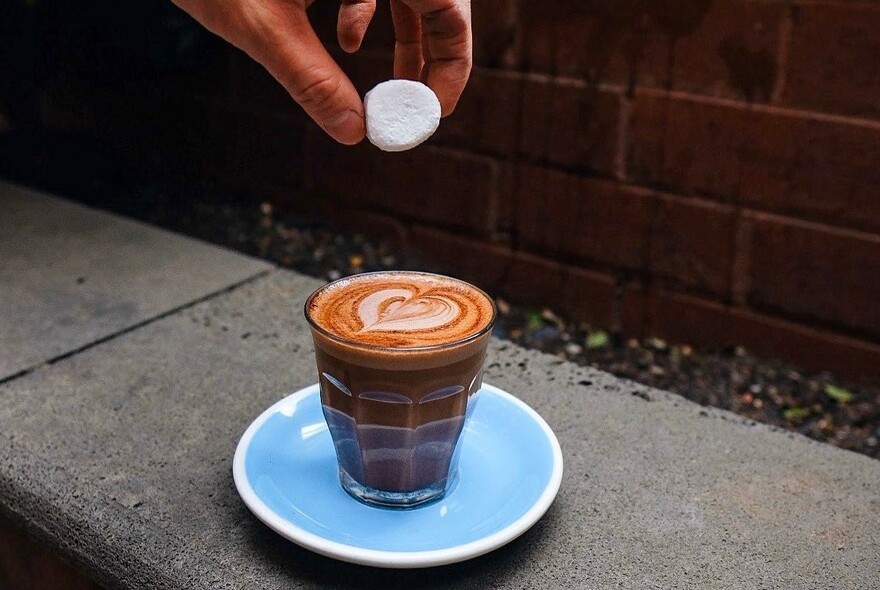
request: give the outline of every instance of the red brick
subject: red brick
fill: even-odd
[[[518,209],[518,199],[517,188],[519,181],[519,167],[509,162],[500,163],[500,181],[495,210],[496,220],[495,226],[498,231],[503,232],[509,232],[514,229],[516,216]]]
[[[509,249],[481,242],[423,226],[414,226],[410,233],[409,244],[416,258],[427,262],[429,267],[461,278],[479,286],[493,295],[498,295],[503,288],[512,264],[513,254]]]
[[[535,250],[572,256],[597,262],[608,266],[646,270],[653,198],[649,192],[611,182],[589,179],[530,165],[522,165],[520,172],[516,228],[524,246]]]
[[[750,113],[745,139],[739,153],[741,165],[741,201],[756,208],[768,209],[785,214],[875,231],[880,230],[880,169],[877,163],[877,155],[880,151],[880,125],[856,125],[835,119],[808,118],[796,113],[787,113],[778,109],[757,109]]]
[[[518,60],[517,41],[518,11],[517,0],[482,0],[471,4],[473,36],[474,37],[473,54],[475,64],[484,66],[509,68],[516,66]]]
[[[521,120],[521,151],[524,156],[533,160],[610,175],[613,171],[618,142],[621,111],[621,98],[618,93],[597,88],[575,81],[558,81],[531,75],[524,81]]]
[[[842,5],[808,4],[798,7],[792,28],[787,71],[782,98],[785,103],[816,110],[876,118],[880,117],[880,5]]]
[[[781,320],[747,310],[727,307],[719,303],[657,289],[650,292],[650,309],[651,323],[647,329],[648,333],[672,341],[710,347],[723,347],[733,345],[743,345],[756,354],[783,359],[813,371],[831,370],[856,381],[871,382],[880,379],[880,347],[875,343],[845,336]]]
[[[687,194],[709,194],[724,200],[734,200],[761,209],[868,230],[880,230],[880,166],[876,165],[876,154],[880,152],[880,125],[852,123],[838,118],[817,116],[771,107],[757,106],[749,109],[732,102],[689,98],[681,95],[643,91],[637,93],[630,127],[627,176],[642,183],[658,185]]]
[[[677,293],[654,287],[648,293],[648,312],[647,333],[675,342],[700,346],[719,347],[747,343],[738,341],[730,334],[728,307],[716,302]]]
[[[645,3],[648,23],[644,35],[644,46],[636,78],[638,84],[709,95],[765,101],[770,99],[776,77],[776,57],[778,52],[780,26],[788,8],[782,3],[747,2],[739,0],[682,2],[678,0],[659,0]]]
[[[556,3],[550,8],[542,2],[520,2],[520,24],[522,32],[522,64],[528,70],[622,84],[628,82],[632,65],[641,53],[644,14],[641,0],[569,0]]]
[[[501,177],[501,166],[494,160],[436,147],[425,147],[408,152],[396,153],[381,152],[365,142],[353,148],[335,144],[316,130],[311,130],[308,157],[311,184],[318,194],[333,199],[347,207],[372,210],[401,217],[403,221],[422,221],[487,235],[494,229],[496,201]]]
[[[570,0],[554,4],[552,11],[540,2],[521,3],[521,12],[523,66],[530,70],[620,84],[638,84],[720,96],[768,100],[775,82],[780,26],[787,8],[781,3],[700,0],[684,3],[679,0]]]
[[[442,120],[439,128],[431,141],[483,152],[490,152],[505,155],[512,155],[517,149],[522,88],[522,80],[520,74],[482,69],[474,70],[454,113]]]
[[[880,236],[852,232],[760,214],[750,214],[749,221],[753,224],[752,235],[749,303],[753,306],[776,310],[798,317],[817,320],[880,336]]]
[[[642,338],[648,335],[649,308],[648,301],[648,291],[644,285],[634,282],[623,284],[617,295],[617,309],[615,315],[617,325],[611,326],[614,330],[628,337]]]
[[[836,334],[828,331],[816,329],[739,309],[731,309],[730,314],[730,328],[731,338],[744,343],[755,353],[769,357],[781,357],[813,371],[831,370],[858,382],[877,383],[880,378],[880,347],[877,343]]]
[[[565,280],[562,293],[562,300],[560,308],[564,313],[576,320],[587,322],[593,326],[603,328],[611,328],[614,322],[614,303],[616,295],[615,278],[609,275],[590,271],[571,266],[563,266]]]
[[[669,188],[678,192],[708,194],[724,197],[732,197],[738,194],[740,178],[740,158],[746,127],[746,110],[721,103],[691,100],[676,94],[667,94],[650,91],[636,92],[629,132],[628,145],[627,177],[640,182]]]
[[[709,202],[677,197],[664,196],[659,197],[653,221],[650,254],[652,274],[689,288],[724,295],[730,290],[731,269],[733,261],[734,234],[736,226],[736,215],[733,208]]]
[[[406,227],[398,220],[390,216],[362,210],[330,208],[325,214],[332,219],[335,225],[353,234],[359,234],[391,244],[399,251],[405,250],[408,245],[408,232]]]
[[[576,319],[604,327],[611,326],[613,319],[614,277],[565,265],[533,255],[512,252],[506,248],[495,246],[428,228],[418,226],[412,229],[410,243],[412,248],[440,269],[470,281],[486,290],[494,296],[501,296],[520,304],[554,308]]]

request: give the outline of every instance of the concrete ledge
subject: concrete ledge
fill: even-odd
[[[278,269],[236,285],[218,279],[219,292],[202,296],[172,291],[175,311],[129,325],[132,316],[85,301],[85,325],[111,330],[110,335],[83,348],[73,332],[61,330],[56,341],[17,357],[19,364],[60,352],[60,358],[0,383],[0,511],[68,556],[97,580],[113,588],[291,588],[407,586],[433,588],[822,588],[877,589],[880,569],[880,462],[753,422],[500,341],[492,341],[485,379],[512,392],[536,408],[559,434],[567,467],[559,496],[547,515],[521,538],[488,556],[431,571],[391,572],[338,563],[305,551],[275,535],[248,512],[234,490],[230,466],[236,442],[249,422],[276,399],[316,380],[309,335],[300,310],[305,298],[320,282]],[[151,270],[161,286],[203,268],[223,269],[238,256],[198,243],[199,255]],[[0,307],[0,326],[15,321],[54,321],[62,307],[50,301],[24,313],[19,306]],[[69,260],[78,260],[80,247],[97,261],[112,248],[97,234],[83,228],[90,239],[67,238]],[[108,269],[97,298],[125,301],[126,287]],[[52,291],[52,265],[39,272],[5,274],[3,285],[13,276]],[[25,327],[4,337],[4,347],[29,346],[32,335]],[[162,248],[169,235],[161,232],[144,242],[143,248]],[[264,268],[244,259],[242,275]],[[63,255],[56,262],[66,273],[72,268]],[[37,291],[25,284],[13,299]],[[159,310],[160,296],[141,310]],[[24,236],[34,250],[40,241]]]
[[[403,574],[342,565],[309,553],[277,537],[249,514],[235,493],[230,474],[232,451],[243,429],[263,408],[290,391],[315,381],[307,329],[300,316],[301,303],[318,282],[279,271],[0,386],[0,445],[0,502],[21,521],[51,537],[103,580],[132,588],[318,587],[335,584],[367,586],[410,580],[420,586],[457,588],[584,587],[664,588],[747,587],[814,588],[823,587],[873,588],[880,568],[878,518],[880,514],[880,462],[743,420],[725,412],[703,409],[676,396],[629,383],[502,342],[493,342],[487,380],[514,392],[539,410],[559,434],[566,460],[566,473],[557,502],[538,526],[509,547],[479,559],[443,569],[443,575]]]
[[[269,264],[137,222],[42,194],[0,181],[0,331],[0,380],[191,302],[272,268]]]

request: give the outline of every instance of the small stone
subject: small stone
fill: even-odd
[[[866,439],[866,445],[870,447],[875,447],[878,445],[878,441],[877,437],[871,436]]]
[[[260,205],[260,211],[262,215],[266,216],[270,216],[273,212],[273,208],[270,202],[262,202]]]
[[[627,346],[630,348],[635,349],[640,347],[639,341],[636,339],[629,339],[627,342]]]
[[[652,365],[649,370],[650,374],[656,377],[661,377],[666,375],[666,370],[658,365]]]
[[[332,269],[327,272],[327,276],[328,280],[333,281],[337,280],[341,278],[341,274],[340,270]]]
[[[576,343],[571,342],[565,346],[565,352],[570,356],[577,356],[583,352],[583,347]]]
[[[667,350],[668,346],[666,342],[662,339],[655,337],[651,337],[653,338],[648,338],[645,342],[646,347],[651,348],[657,351],[663,351]]]
[[[496,298],[495,302],[499,313],[506,316],[510,314],[511,310],[510,304],[505,300],[501,298]]]

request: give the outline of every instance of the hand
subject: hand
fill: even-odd
[[[358,92],[320,42],[309,22],[306,11],[312,0],[172,0],[210,30],[246,52],[269,71],[304,109],[328,134],[341,143],[354,145],[365,137],[364,107]],[[472,39],[469,0],[390,0],[396,39],[393,76],[424,81],[438,96],[444,117],[453,111],[470,74],[472,59]],[[357,52],[375,11],[375,0],[341,0],[337,29],[340,46],[347,52]]]

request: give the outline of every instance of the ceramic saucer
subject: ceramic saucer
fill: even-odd
[[[443,499],[411,510],[396,510],[367,506],[353,499],[340,488],[334,448],[321,409],[319,390],[316,384],[285,397],[261,414],[247,429],[236,448],[232,471],[238,492],[252,513],[277,533],[310,550],[343,561],[380,567],[407,568],[435,566],[466,560],[493,550],[521,535],[545,513],[558,492],[562,475],[562,454],[556,437],[544,420],[526,404],[505,391],[485,384],[462,436],[458,483]]]

